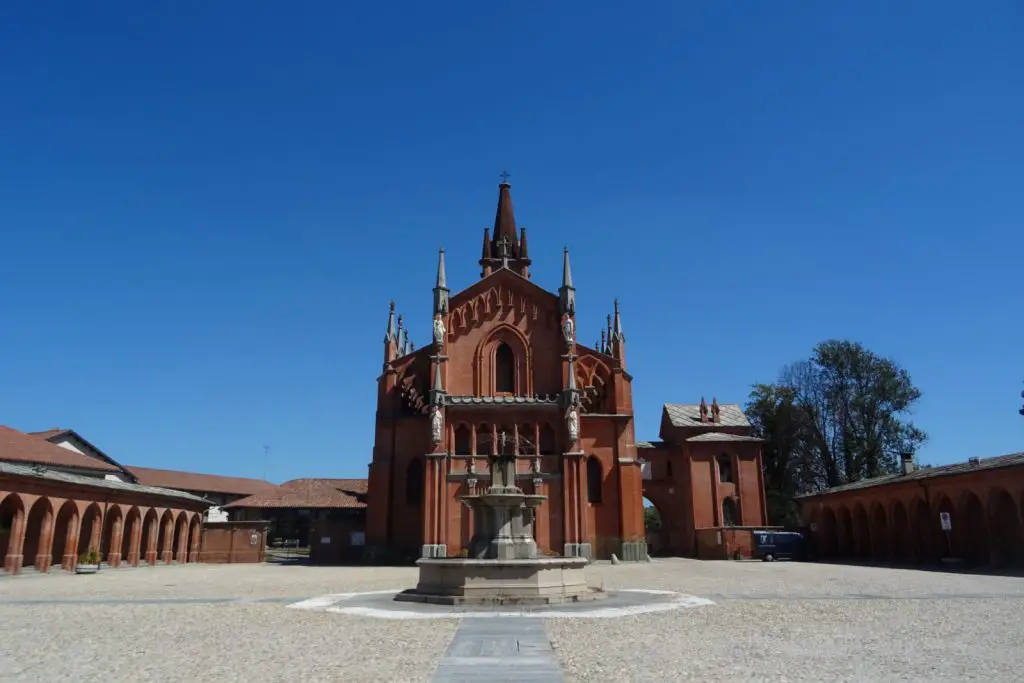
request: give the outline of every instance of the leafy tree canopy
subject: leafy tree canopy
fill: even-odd
[[[763,458],[770,519],[774,523],[788,523],[793,514],[792,496],[898,471],[901,453],[915,453],[926,439],[926,434],[910,421],[909,414],[921,396],[907,372],[892,360],[877,355],[856,342],[831,340],[817,344],[809,358],[784,368],[776,383],[754,385],[746,406],[746,412],[758,435],[764,439]]]

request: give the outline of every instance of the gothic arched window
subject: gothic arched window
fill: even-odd
[[[516,391],[515,383],[516,375],[515,368],[516,362],[515,355],[511,348],[506,343],[500,343],[495,352],[495,393],[510,393],[514,394]]]
[[[455,429],[454,440],[454,453],[457,455],[469,455],[472,453],[471,446],[471,429],[466,425],[460,425]]]
[[[587,457],[587,494],[589,503],[602,503],[602,469],[599,460],[594,456]]]
[[[717,459],[719,474],[719,479],[721,483],[734,483],[731,457],[727,454],[721,454]]]
[[[420,458],[415,458],[408,466],[406,471],[405,490],[406,503],[410,505],[418,505],[422,503],[424,482],[424,476],[423,463]]]
[[[722,503],[722,526],[736,526],[738,521],[739,516],[736,501],[736,499],[732,497],[726,497]]]

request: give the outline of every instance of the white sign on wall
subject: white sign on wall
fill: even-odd
[[[350,546],[363,546],[365,543],[365,533],[361,531],[351,531],[350,534]]]
[[[329,545],[331,542],[331,537],[329,536],[322,536],[320,539],[320,544],[323,545]]]
[[[951,518],[950,513],[946,512],[940,512],[939,515],[941,527],[943,531],[951,531]]]
[[[260,540],[260,534],[257,532],[252,532],[250,538],[250,544],[254,546],[259,544]]]

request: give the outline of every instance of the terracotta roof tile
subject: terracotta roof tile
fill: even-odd
[[[312,478],[293,480],[231,503],[224,507],[235,508],[329,508],[334,509],[341,508],[360,509],[366,507],[365,494],[367,484],[366,480],[345,479],[319,479]]]
[[[59,467],[117,472],[119,468],[112,464],[53,444],[43,438],[21,432],[5,426],[0,426],[0,461],[27,463],[36,463]]]
[[[273,488],[275,484],[261,479],[232,477],[144,467],[126,466],[129,471],[136,476],[140,484],[165,488],[210,493],[223,493],[247,496],[269,488]]]

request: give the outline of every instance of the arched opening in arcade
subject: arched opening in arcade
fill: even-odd
[[[974,493],[966,490],[961,496],[958,506],[960,524],[953,529],[954,534],[960,541],[959,546],[961,550],[963,560],[970,566],[976,566],[988,564],[989,560],[988,535],[985,510],[980,498]]]
[[[837,531],[837,556],[841,558],[850,558],[855,556],[855,552],[854,537],[852,515],[848,508],[844,507],[839,510],[837,517],[838,528]]]
[[[830,559],[839,557],[839,543],[840,543],[838,522],[836,514],[832,508],[826,506],[812,523],[818,526],[815,537],[821,540],[816,549],[821,558]]]
[[[990,501],[989,505],[992,534],[996,565],[1006,567],[1018,567],[1024,565],[1024,535],[1017,506],[1011,495],[1003,489],[994,489],[990,495]]]
[[[179,563],[184,563],[186,554],[185,547],[187,540],[187,524],[186,513],[183,511],[179,513],[174,525],[174,536],[172,546],[172,561]]]
[[[157,551],[157,561],[161,563],[169,563],[171,560],[171,544],[173,533],[173,518],[170,511],[166,510],[162,516],[158,524]]]
[[[134,566],[138,564],[137,554],[141,549],[133,547],[133,539],[139,536],[141,520],[139,509],[134,507],[129,510],[122,526],[122,535],[120,551],[121,553],[121,562],[130,564]]]
[[[889,556],[889,527],[887,517],[884,509],[881,504],[876,502],[872,507],[871,516],[871,558],[877,561],[886,561]]]
[[[156,560],[156,553],[157,549],[156,542],[159,532],[158,528],[159,522],[157,514],[155,510],[149,509],[143,521],[141,538],[139,546],[139,563],[153,564]]]
[[[652,500],[645,496],[643,500],[643,505],[645,536],[648,547],[648,553],[654,556],[666,556],[669,552],[668,531],[666,521],[661,511]]]
[[[188,541],[186,560],[188,562],[193,562],[197,561],[196,553],[198,552],[200,537],[200,516],[194,515],[189,526]]]
[[[100,555],[102,560],[107,563],[114,565],[119,564],[120,558],[120,546],[116,545],[117,537],[117,533],[122,529],[122,513],[117,505],[109,507],[103,521],[103,528],[100,540]],[[111,555],[115,555],[112,559]]]
[[[933,515],[929,509],[928,504],[922,499],[918,498],[912,505],[912,541],[911,546],[915,563],[925,563],[937,560],[945,551],[945,540],[937,530],[939,522],[936,516],[933,520]]]
[[[892,506],[890,530],[890,539],[891,559],[895,562],[901,564],[908,564],[913,563],[914,559],[910,534],[910,527],[908,514],[905,507],[901,501],[896,501]]]
[[[865,508],[862,503],[857,503],[854,507],[852,516],[853,518],[853,551],[852,556],[858,560],[867,560],[871,555],[871,533],[869,517]]]
[[[56,517],[53,533],[51,566],[59,566],[69,569],[73,567],[74,554],[77,550],[71,535],[78,523],[78,510],[74,501],[68,499],[61,507]]]
[[[46,540],[43,536],[43,531],[51,526],[53,519],[53,508],[49,499],[44,497],[37,500],[28,512],[24,534],[24,544],[22,550],[23,559],[22,567],[34,567],[38,570],[44,571],[50,567],[50,559],[43,544]]]
[[[94,552],[99,553],[100,549],[99,541],[102,530],[102,511],[97,503],[93,503],[86,508],[83,515],[78,537],[77,550],[78,557],[87,556]]]
[[[7,557],[9,553],[13,555],[12,549],[16,551],[17,535],[23,522],[25,513],[24,506],[19,496],[11,492],[0,503],[0,569],[6,569],[9,564]]]

